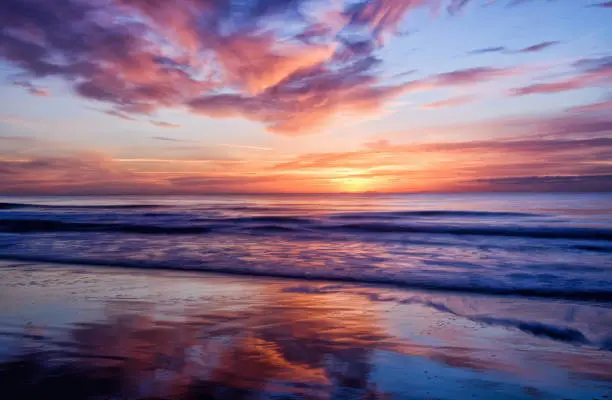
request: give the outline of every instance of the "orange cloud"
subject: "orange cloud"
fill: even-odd
[[[244,87],[249,94],[254,95],[261,93],[267,88],[275,86],[295,72],[316,66],[330,59],[336,50],[334,45],[312,45],[292,46],[286,45],[282,46],[277,43],[277,39],[271,32],[263,33],[248,35],[241,33],[221,39],[216,47],[216,55],[221,64],[230,83],[237,83],[240,87]]]
[[[542,176],[561,177],[574,176],[574,183],[567,179],[539,180],[546,187],[565,185],[567,190],[577,187],[586,190],[590,187],[604,190],[605,176],[612,176],[611,164],[600,161],[612,158],[612,139],[605,137],[585,139],[536,139],[523,137],[503,140],[439,143],[392,144],[386,141],[369,143],[359,150],[346,152],[304,154],[271,166],[266,162],[251,160],[135,158],[114,159],[98,153],[82,153],[59,157],[27,157],[0,160],[0,189],[3,193],[24,194],[149,194],[309,192],[381,191],[379,192],[494,190],[501,186],[516,185],[518,181],[537,182],[529,178],[535,170]],[[534,190],[538,187],[534,183],[524,188]],[[599,182],[597,187],[591,186],[589,182]]]

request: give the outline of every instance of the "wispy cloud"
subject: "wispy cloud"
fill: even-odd
[[[472,50],[467,54],[475,55],[479,54],[496,53],[516,54],[527,53],[535,53],[543,51],[551,47],[559,45],[562,42],[556,41],[546,41],[515,50],[510,49],[505,46],[495,46]]]
[[[612,99],[604,101],[570,108],[568,111],[573,112],[579,113],[584,112],[588,112],[601,111],[612,110]]]
[[[33,82],[23,81],[13,81],[13,84],[20,87],[24,88],[31,94],[35,96],[44,97],[49,96],[51,93],[49,89],[42,87],[37,86],[32,83]]]
[[[473,102],[477,99],[475,96],[458,96],[426,104],[419,108],[427,110],[430,109],[437,109],[442,108],[459,107]]]
[[[296,190],[296,182],[300,181],[299,190],[306,192],[334,192],[343,190],[343,182],[352,179],[367,180],[375,191],[433,191],[500,190],[514,186],[514,190],[591,190],[593,182],[599,182],[598,190],[604,190],[612,171],[612,164],[601,161],[612,159],[612,139],[608,135],[612,130],[612,124],[584,126],[574,123],[574,129],[588,130],[601,136],[581,137],[580,132],[562,136],[541,138],[525,135],[498,140],[492,139],[471,141],[416,143],[394,143],[384,140],[368,143],[354,151],[309,153],[270,162],[223,159],[216,157],[126,157],[114,158],[95,152],[81,152],[66,156],[24,156],[0,160],[0,190],[4,193],[31,194],[210,193],[245,192],[283,192]],[[529,180],[534,171],[538,171],[538,179]],[[566,122],[563,129],[571,129]]]
[[[504,46],[496,46],[494,47],[489,47],[478,49],[473,50],[468,53],[473,55],[477,54],[498,53],[506,52],[507,48]]]
[[[269,147],[255,146],[246,145],[226,144],[218,144],[218,146],[222,147],[226,147],[233,148],[249,150],[266,151],[271,151],[274,149]]]
[[[542,51],[549,48],[557,45],[561,43],[558,41],[546,41],[540,43],[523,48],[516,51],[516,53],[533,53]]]
[[[150,121],[150,123],[158,127],[165,128],[178,128],[181,126],[179,125],[161,121]]]
[[[0,141],[13,142],[30,142],[36,140],[30,137],[20,136],[5,135],[1,135],[0,137]]]
[[[139,121],[135,118],[134,118],[127,114],[116,110],[108,110],[103,112],[105,113],[105,114],[119,118],[124,120],[131,121]]]
[[[592,7],[608,8],[612,8],[612,1],[608,1],[606,2],[602,2],[589,5]]]
[[[164,141],[179,142],[191,142],[191,140],[181,139],[174,138],[161,136],[153,136],[152,139]]]
[[[579,72],[568,78],[551,82],[534,84],[514,89],[511,94],[519,96],[534,94],[550,94],[576,90],[597,85],[612,85],[612,56],[605,56],[607,57],[585,59],[579,60],[573,64]]]
[[[40,123],[36,121],[23,118],[9,115],[0,115],[0,124],[4,124],[23,127],[32,128],[39,127]]]

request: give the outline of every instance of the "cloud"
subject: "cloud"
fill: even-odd
[[[179,125],[161,121],[150,121],[151,124],[162,128],[178,128],[181,126]]]
[[[244,145],[226,144],[219,144],[216,146],[224,147],[240,149],[248,150],[267,151],[273,151],[274,149],[269,147],[257,146]]]
[[[556,176],[527,176],[507,178],[500,178],[473,180],[471,183],[484,186],[489,190],[502,191],[518,191],[549,192],[607,192],[612,191],[612,174],[605,174],[601,175],[578,175]]]
[[[0,190],[4,193],[27,194],[96,194],[125,192],[126,193],[141,193],[145,190],[153,189],[160,184],[147,177],[143,177],[123,168],[106,155],[95,152],[79,152],[68,156],[38,157],[22,160],[0,160]]]
[[[515,184],[512,191],[563,190],[598,190],[596,186],[580,181],[583,175],[587,181],[593,175],[612,175],[612,164],[605,161],[612,159],[612,139],[604,137],[586,139],[514,139],[445,143],[393,144],[384,140],[366,144],[363,149],[351,152],[306,154],[289,161],[277,164],[274,169],[287,172],[300,171],[302,175],[315,174],[330,176],[342,172],[338,180],[353,178],[368,179],[372,182],[372,189],[391,192],[412,191],[500,191],[508,188],[509,182],[518,177],[524,177],[536,170],[544,176],[573,176],[572,180],[552,187],[544,182],[525,182],[524,188]],[[605,186],[600,186],[600,190],[610,190],[610,183]]]
[[[191,101],[189,105],[192,112],[218,118],[226,118],[241,117],[264,123],[270,131],[286,135],[296,135],[313,132],[325,126],[337,116],[347,114],[357,118],[381,110],[388,101],[408,92],[477,84],[520,74],[524,70],[519,68],[503,68],[481,67],[462,69],[434,75],[428,77],[399,84],[383,85],[378,78],[370,75],[370,71],[375,61],[370,58],[361,58],[339,70],[319,69],[294,77],[290,84],[273,87],[256,96],[229,94],[206,95]]]
[[[129,115],[125,113],[115,110],[108,110],[103,112],[106,114],[112,116],[114,116],[121,119],[129,121],[137,121],[137,119],[132,117]]]
[[[558,41],[546,41],[540,43],[523,48],[516,51],[516,53],[530,53],[539,52],[549,48],[557,45],[561,43]]]
[[[439,88],[468,85],[473,85],[516,75],[523,73],[525,69],[513,67],[505,68],[481,67],[472,67],[434,75],[418,80],[407,83],[407,89],[416,91],[421,90],[429,90]]]
[[[506,52],[507,48],[503,46],[498,46],[494,47],[490,47],[472,50],[467,54],[478,54],[495,53],[499,53]]]
[[[319,128],[345,113],[369,114],[379,112],[387,102],[407,90],[406,86],[392,84],[380,75],[378,54],[389,36],[397,34],[403,20],[412,11],[422,9],[455,14],[477,0],[383,0],[324,2],[304,0],[178,0],[170,2],[154,2],[147,0],[56,0],[3,0],[0,4],[0,58],[13,65],[26,79],[58,78],[68,82],[76,93],[86,99],[111,105],[113,111],[108,113],[124,119],[140,115],[153,115],[160,109],[186,107],[195,113],[216,117],[238,116],[262,123],[271,131],[292,135]],[[473,82],[479,76],[487,77],[487,71],[473,71],[475,78],[463,77],[463,83]],[[449,76],[446,84],[460,84],[462,78]],[[44,95],[44,90],[33,90],[33,94]]]
[[[581,89],[588,87],[600,85],[612,85],[612,56],[580,60],[573,64],[579,71],[577,74],[565,79],[547,83],[539,83],[517,88],[511,91],[511,95],[520,96],[535,94],[551,94]]]
[[[612,110],[612,99],[611,99],[600,102],[570,108],[568,111],[577,113],[584,112],[590,112],[599,111]]]
[[[4,124],[22,127],[29,128],[37,128],[41,126],[41,124],[39,121],[22,118],[17,116],[5,115],[0,115],[0,124]]]
[[[296,135],[322,128],[338,114],[360,114],[378,111],[385,102],[400,95],[407,89],[407,85],[376,86],[372,84],[375,79],[366,76],[340,77],[342,71],[306,76],[299,80],[294,81],[294,85],[274,88],[256,96],[248,97],[237,95],[214,95],[201,97],[190,102],[192,112],[219,118],[235,117],[239,116],[266,124],[269,131],[287,135]]]
[[[610,8],[612,8],[612,1],[606,1],[608,2],[604,2],[593,4],[592,3],[591,7]]]
[[[446,99],[434,102],[422,106],[419,108],[427,110],[430,109],[434,109],[454,107],[459,107],[471,103],[475,101],[475,96],[457,96]]]
[[[387,34],[396,32],[400,24],[405,17],[407,13],[415,9],[427,7],[433,10],[437,6],[436,2],[425,0],[406,1],[400,0],[366,0],[357,3],[351,6],[344,12],[349,21],[349,26],[356,27],[368,27],[377,41],[382,42]]]
[[[39,87],[30,82],[24,81],[14,81],[13,84],[24,88],[31,94],[35,96],[45,97],[50,95],[51,93],[47,88]]]
[[[583,122],[591,120],[568,116],[563,124],[559,121],[549,122],[553,129],[569,129],[573,126],[592,133],[599,132],[600,136],[583,137],[575,133],[554,137],[518,136],[495,140],[395,144],[387,140],[372,141],[356,151],[306,154],[274,160],[271,156],[260,162],[255,158],[238,160],[218,157],[215,153],[203,158],[201,148],[189,154],[164,153],[152,158],[114,158],[95,152],[80,152],[43,157],[27,153],[20,154],[20,158],[0,159],[0,192],[14,194],[166,194],[250,192],[295,192],[297,181],[302,192],[335,192],[345,190],[344,184],[353,180],[368,182],[364,189],[390,192],[407,191],[440,191],[499,190],[510,187],[510,179],[524,178],[536,171],[543,176],[574,176],[573,180],[553,187],[565,190],[575,181],[574,188],[589,189],[580,176],[612,175],[612,138],[606,135],[612,131],[612,123],[579,127],[579,123],[567,124],[574,118]],[[540,182],[527,184],[523,189],[513,182],[514,190],[536,190]],[[269,150],[258,146],[240,146],[246,150]],[[156,140],[176,142],[181,140],[160,136]],[[541,181],[542,190],[552,190],[553,186]],[[185,151],[194,148],[185,146]]]
[[[15,142],[29,142],[34,141],[34,139],[30,137],[20,136],[2,135],[4,136],[0,136],[0,141]]]
[[[479,54],[496,53],[518,54],[523,53],[536,53],[557,45],[561,43],[558,41],[546,41],[544,42],[538,43],[524,48],[513,51],[504,46],[489,47],[473,50],[467,53],[473,55]]]
[[[566,157],[567,153],[578,154],[585,161],[601,161],[606,156],[612,156],[612,139],[603,137],[586,139],[532,139],[490,140],[463,142],[429,143],[411,144],[392,144],[387,141],[381,141],[365,144],[365,149],[357,151],[340,153],[313,153],[300,156],[294,160],[278,164],[273,168],[282,170],[299,169],[319,169],[353,167],[376,167],[383,164],[399,166],[406,164],[407,157],[425,154],[434,159],[436,154],[441,155],[455,154],[472,156],[477,154],[483,161],[487,156],[492,157],[489,161],[493,161],[507,153],[503,162],[509,162],[512,157],[531,160],[532,156],[552,159],[561,156]]]
[[[159,136],[153,136],[152,139],[164,141],[181,142],[189,142],[189,140],[179,139],[167,137]]]

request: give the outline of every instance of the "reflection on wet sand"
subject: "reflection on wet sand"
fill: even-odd
[[[197,314],[194,306],[179,320],[155,320],[155,308],[148,304],[131,304],[133,310],[126,310],[123,303],[111,302],[107,303],[104,322],[76,323],[70,330],[67,339],[42,340],[38,348],[28,347],[28,351],[0,367],[2,372],[0,385],[16,398],[38,398],[53,393],[53,398],[82,398],[85,393],[133,398],[166,398],[171,399],[210,398],[251,398],[255,395],[267,393],[301,393],[311,398],[336,398],[341,395],[350,398],[381,398],[382,394],[371,380],[372,352],[378,348],[390,347],[389,338],[381,329],[371,313],[360,311],[358,304],[353,303],[351,308],[342,308],[340,300],[329,296],[319,299],[303,294],[277,292],[273,304],[256,306],[242,311],[221,310]],[[95,392],[104,386],[104,392]]]
[[[249,294],[229,301],[213,293],[204,300],[191,297],[176,298],[155,292],[147,282],[151,299],[143,295],[141,300],[87,297],[89,303],[75,307],[101,306],[100,317],[72,319],[67,325],[39,326],[30,320],[13,331],[11,337],[17,344],[0,365],[0,386],[6,399],[244,399],[277,398],[334,399],[393,399],[462,398],[494,390],[499,399],[530,398],[558,399],[558,393],[569,393],[568,398],[592,398],[591,393],[605,394],[612,386],[610,353],[597,349],[576,347],[500,327],[474,329],[469,319],[459,320],[459,315],[446,312],[454,305],[429,302],[389,302],[391,296],[382,289],[367,288],[369,296],[360,288],[325,286],[312,283],[292,289],[293,282],[272,281],[254,284],[239,282]],[[186,278],[162,277],[153,279],[165,289],[193,283],[191,275]],[[235,278],[207,277],[210,281],[201,290],[221,285],[237,284]],[[555,382],[559,377],[571,377],[575,381]],[[100,274],[96,279],[119,279]],[[138,291],[141,286],[131,286],[127,291]],[[132,276],[121,282],[135,282]]]

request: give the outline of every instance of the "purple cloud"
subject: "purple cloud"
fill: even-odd
[[[540,192],[608,192],[612,191],[612,174],[604,174],[600,175],[575,175],[553,176],[529,176],[502,178],[497,178],[473,180],[470,183],[476,184],[487,190],[510,192],[518,191],[523,192],[527,191]]]
[[[581,112],[594,112],[601,111],[612,110],[612,98],[604,101],[570,108],[567,111],[580,113]]]
[[[453,107],[459,107],[471,103],[475,101],[475,96],[457,96],[446,99],[426,104],[420,107],[422,109],[435,109]]]
[[[523,48],[516,51],[518,53],[530,53],[539,52],[549,48],[557,45],[561,43],[558,41],[545,41],[547,42],[543,42]]]
[[[610,8],[612,8],[612,1],[609,1],[605,2],[598,3],[591,5],[591,7]]]
[[[162,2],[147,0],[3,0],[0,4],[0,58],[18,68],[26,79],[54,77],[69,82],[77,94],[87,99],[111,105],[115,116],[122,118],[140,114],[153,115],[159,109],[186,106],[194,112],[215,116],[238,115],[263,123],[272,131],[295,134],[318,127],[344,112],[376,112],[389,100],[406,90],[406,86],[389,84],[378,73],[379,60],[376,54],[389,35],[397,34],[400,24],[411,11],[422,8],[434,11],[442,5],[451,15],[460,11],[470,2],[465,0],[373,0],[358,2],[346,1],[339,10],[324,2],[314,4],[307,0],[181,0]],[[488,76],[486,70],[472,71],[474,78],[457,76],[439,77],[440,82],[471,82],[478,76]],[[307,5],[310,11],[306,17],[302,11]]]
[[[473,55],[477,54],[498,53],[506,52],[507,48],[503,46],[498,46],[494,47],[490,47],[473,50],[468,53],[469,54],[473,54]]]
[[[45,97],[50,95],[51,94],[49,90],[45,88],[41,87],[39,87],[30,82],[24,81],[14,81],[13,84],[20,87],[24,88],[31,94],[35,96]]]
[[[605,56],[607,57],[584,59],[577,61],[573,65],[578,72],[570,77],[552,82],[542,83],[538,83],[514,89],[511,93],[516,96],[520,96],[534,94],[550,94],[582,89],[588,87],[600,85],[612,85],[612,56]]]
[[[557,41],[545,41],[547,42],[542,42],[514,51],[509,50],[507,47],[503,46],[489,47],[470,51],[468,54],[474,55],[478,54],[497,53],[510,53],[514,54],[521,53],[536,53],[557,45],[561,43]]]

